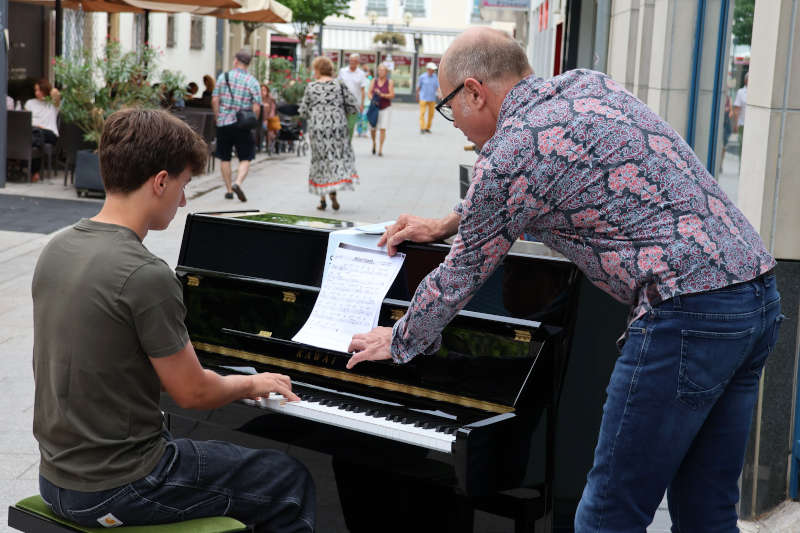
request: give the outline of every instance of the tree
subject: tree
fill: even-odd
[[[350,0],[281,0],[281,2],[292,10],[292,22],[297,37],[301,44],[305,65],[310,68],[311,59],[313,55],[311,51],[311,46],[308,41],[308,37],[312,35],[316,26],[322,27],[326,18],[330,16],[338,16],[350,19],[354,18],[348,14]]]
[[[732,30],[735,44],[740,45],[750,45],[752,33],[755,0],[736,0],[734,8],[733,19],[733,26]]]
[[[261,22],[246,21],[230,20],[229,22],[233,24],[242,24],[245,31],[244,44],[249,45],[252,34],[259,28],[266,25]]]

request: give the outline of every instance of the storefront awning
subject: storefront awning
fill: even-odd
[[[446,50],[457,36],[453,35],[429,34],[422,34],[422,43],[420,51],[420,54],[440,56],[443,55]]]
[[[375,35],[381,32],[373,31],[353,30],[334,28],[330,28],[324,25],[322,33],[322,48],[328,50],[343,50],[363,52],[373,52],[383,48],[381,45],[373,41]],[[400,32],[405,36],[406,44],[398,48],[393,49],[390,53],[411,54],[415,52],[413,34]]]
[[[262,23],[287,23],[292,21],[292,10],[280,3],[274,0],[239,0],[242,4],[242,9],[221,9],[212,13],[216,17],[233,20]]]

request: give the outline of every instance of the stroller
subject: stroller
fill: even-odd
[[[281,128],[278,132],[274,143],[274,147],[267,146],[268,153],[285,153],[296,152],[298,156],[305,156],[309,149],[308,143],[305,137],[306,124],[299,116],[298,111],[298,106],[294,104],[286,104],[277,106],[276,110],[280,120]]]

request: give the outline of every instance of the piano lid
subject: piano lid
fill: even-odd
[[[331,219],[249,211],[245,212],[190,214],[187,218],[178,264],[178,271],[195,269],[318,287],[321,283],[329,232],[351,226],[354,224]],[[496,270],[466,305],[464,310],[544,322],[549,325],[564,326],[567,319],[568,289],[576,280],[577,270],[568,260],[512,252],[506,256]],[[386,297],[409,302],[420,281],[443,261],[450,249],[449,245],[442,243],[403,243],[400,248],[406,255],[406,261]]]

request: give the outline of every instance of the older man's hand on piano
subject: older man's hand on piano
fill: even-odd
[[[391,353],[390,349],[392,336],[392,328],[388,327],[377,327],[369,332],[354,335],[348,348],[348,352],[355,352],[348,361],[346,367],[350,369],[360,362],[366,361],[391,359]]]
[[[388,255],[393,256],[397,253],[397,246],[406,240],[414,242],[429,242],[443,239],[453,235],[457,231],[460,218],[457,214],[452,213],[441,219],[428,219],[408,214],[403,214],[399,216],[394,224],[388,227],[378,242],[378,246],[386,245]]]

